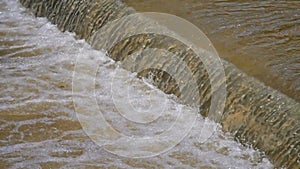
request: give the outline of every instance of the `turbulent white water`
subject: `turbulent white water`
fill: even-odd
[[[190,132],[186,132],[174,146],[154,157],[133,159],[111,154],[105,150],[113,151],[113,148],[101,147],[88,136],[79,124],[73,104],[73,96],[80,98],[89,97],[78,90],[72,94],[72,79],[77,57],[90,58],[79,62],[95,61],[99,67],[96,75],[91,74],[83,68],[80,77],[90,77],[95,79],[95,85],[83,89],[97,100],[97,106],[109,125],[113,127],[117,132],[130,137],[152,137],[163,132],[172,126],[180,113],[188,113],[192,108],[176,103],[174,98],[161,92],[143,79],[136,78],[135,74],[118,68],[118,64],[113,61],[102,52],[93,50],[82,40],[76,40],[73,34],[60,32],[55,26],[50,24],[45,18],[36,18],[28,11],[21,7],[19,3],[14,0],[2,0],[0,4],[0,45],[0,135],[0,165],[4,168],[100,168],[175,168],[272,168],[272,164],[258,151],[245,147],[238,143],[229,134],[221,132],[219,128],[210,139],[203,143],[199,142],[199,134],[204,123],[214,126],[219,126],[215,123],[197,116],[194,128]],[[133,114],[142,111],[154,113],[140,119],[139,114]],[[102,126],[96,121],[91,121],[92,126]],[[159,145],[150,147],[150,149],[160,149]],[[148,145],[147,141],[137,149]],[[135,123],[132,121],[143,121],[147,123]],[[80,102],[83,104],[88,106],[89,102]]]

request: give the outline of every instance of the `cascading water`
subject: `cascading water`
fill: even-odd
[[[117,112],[109,95],[110,86],[112,75],[119,71],[123,71],[123,77],[129,80],[125,83],[116,82],[115,90],[123,90],[125,85],[136,90],[130,90],[130,94],[140,99],[147,93],[151,93],[157,101],[161,101],[162,96],[169,97],[158,90],[154,87],[150,87],[131,73],[121,69],[117,69],[117,64],[100,51],[92,50],[83,40],[75,40],[71,33],[61,33],[58,29],[43,18],[36,18],[15,1],[8,0],[1,3],[1,74],[1,125],[0,136],[1,140],[0,155],[0,165],[4,168],[69,168],[118,167],[122,168],[137,167],[153,168],[177,166],[185,167],[210,167],[214,168],[227,167],[247,167],[260,166],[267,169],[272,166],[262,154],[235,142],[231,136],[220,131],[209,141],[202,145],[197,143],[195,131],[179,145],[172,150],[157,157],[136,160],[118,157],[111,154],[98,147],[83,131],[76,117],[72,103],[72,93],[71,86],[73,69],[78,55],[97,56],[100,66],[97,81],[96,93],[99,105],[107,118],[117,129],[127,134],[141,135],[147,128],[136,128],[137,126],[130,126],[126,122],[116,123],[119,118],[111,113],[116,114]],[[166,102],[167,113],[172,114],[185,109],[183,105],[177,103],[170,98]],[[165,123],[158,126],[153,126],[153,130],[158,130],[170,124]],[[147,99],[136,104],[140,106],[149,104]],[[172,123],[172,117],[169,122]],[[212,122],[213,125],[218,125]]]
[[[118,71],[118,64],[107,57],[103,52],[92,49],[82,40],[74,40],[69,33],[60,33],[56,28],[44,19],[34,18],[15,1],[3,1],[1,14],[3,25],[1,60],[1,92],[3,103],[1,103],[1,159],[4,166],[13,168],[52,167],[63,167],[67,168],[82,167],[119,167],[124,168],[133,167],[158,168],[175,166],[197,168],[203,167],[220,168],[226,167],[237,168],[245,167],[250,168],[255,167],[268,168],[273,167],[262,154],[250,148],[246,148],[235,142],[231,136],[218,130],[212,138],[203,144],[198,144],[197,136],[200,132],[195,130],[175,148],[161,155],[147,159],[129,159],[111,155],[95,144],[84,133],[76,117],[72,102],[73,94],[81,98],[81,93],[72,93],[72,75],[78,54],[90,58],[100,56],[95,60],[100,65],[95,84],[96,97],[103,114],[114,127],[122,132],[133,135],[140,135],[146,133],[130,123],[115,123],[120,117],[113,116],[117,111],[109,94],[112,75]],[[225,131],[235,132],[235,137],[242,142],[247,142],[261,149],[273,159],[278,159],[278,165],[294,166],[298,165],[296,156],[298,148],[297,144],[299,120],[297,113],[299,109],[298,103],[250,78],[225,61],[224,62],[228,83],[228,96],[222,125]],[[77,37],[86,39],[93,43],[91,37],[105,22],[134,12],[134,10],[117,1],[74,1],[70,2],[58,1],[21,1],[25,6],[34,9],[36,16],[46,16],[62,30],[74,31]],[[149,104],[159,102],[159,98],[164,95],[167,115],[180,111],[188,111],[187,107],[175,102],[173,97],[162,93],[153,86],[149,86],[139,79],[135,78],[135,74],[122,70],[121,77],[129,80],[123,83],[117,80],[114,84],[114,90],[121,92],[124,88],[132,88],[133,103],[146,108],[149,100],[137,99],[143,96],[152,95],[156,99]],[[140,46],[124,46],[123,53],[119,53],[120,48],[128,42],[124,41],[108,52],[109,56],[117,60]],[[134,37],[129,41],[133,42],[140,40],[141,44],[156,45],[155,40],[148,37]],[[146,131],[150,135],[169,125],[174,117],[170,116],[169,121],[152,128],[156,131]],[[198,117],[196,125],[201,125],[202,119]],[[83,71],[83,77],[91,75]],[[217,126],[215,122],[209,122],[210,125]],[[162,46],[167,40],[162,39]],[[279,129],[285,133],[277,133]],[[178,45],[179,51],[183,48]],[[290,146],[294,149],[285,148]],[[141,128],[145,130],[150,128]]]

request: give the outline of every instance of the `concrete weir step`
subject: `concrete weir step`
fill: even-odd
[[[156,69],[147,69],[137,73],[141,76],[147,76],[150,70],[154,75],[155,85],[166,93],[170,93],[182,98],[182,101],[187,104],[193,104],[193,96],[199,96],[195,101],[200,107],[200,113],[213,119],[222,124],[222,129],[227,132],[231,132],[240,143],[249,144],[265,153],[275,166],[289,168],[300,168],[300,104],[294,100],[279,92],[265,85],[256,79],[247,75],[238,69],[233,64],[221,59],[225,72],[225,80],[215,73],[212,80],[206,66],[203,62],[188,46],[173,38],[167,36],[152,34],[140,34],[133,36],[129,36],[122,40],[123,35],[132,33],[130,29],[126,30],[130,24],[140,30],[147,29],[157,29],[161,26],[154,21],[139,16],[135,18],[129,18],[123,22],[111,27],[106,25],[116,19],[121,18],[136,13],[134,9],[128,6],[120,0],[35,0],[19,0],[25,7],[30,8],[33,13],[39,17],[46,17],[62,31],[67,31],[74,32],[78,38],[84,39],[96,49],[102,49],[106,44],[98,38],[112,38],[119,39],[117,43],[107,51],[108,55],[115,60],[122,61],[129,55],[135,52],[141,54],[147,48],[154,48],[163,49],[176,55],[183,60],[190,70],[197,87],[192,88],[188,83],[182,87],[178,86],[181,81],[191,81],[180,69],[180,66],[169,60],[158,59],[148,60],[141,60],[132,65],[124,66],[132,71],[139,70],[146,66],[160,64],[175,69],[177,74],[175,79],[168,72]],[[224,110],[221,117],[208,113],[211,109],[219,109],[211,106],[213,99],[213,95],[219,91],[219,89],[225,86],[226,81],[226,100]],[[216,82],[213,88],[210,82]],[[214,62],[209,66],[213,67]],[[135,66],[137,69],[130,69]],[[166,29],[161,28],[162,32]]]

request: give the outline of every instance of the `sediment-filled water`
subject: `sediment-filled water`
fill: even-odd
[[[272,168],[272,165],[262,152],[240,145],[229,133],[224,133],[219,130],[205,143],[200,144],[197,138],[199,134],[198,130],[204,120],[200,115],[196,120],[196,125],[184,140],[174,148],[155,157],[136,159],[122,157],[109,153],[92,141],[83,130],[77,118],[73,103],[73,96],[81,96],[80,92],[72,94],[72,78],[77,56],[93,58],[100,64],[95,80],[95,94],[99,108],[112,126],[122,133],[131,136],[152,135],[168,126],[173,122],[175,114],[181,111],[189,111],[188,107],[177,103],[173,96],[164,94],[144,80],[136,78],[135,74],[118,68],[118,64],[106,56],[104,52],[94,50],[83,40],[74,39],[74,34],[61,32],[44,18],[37,18],[29,11],[24,8],[15,0],[2,0],[0,7],[0,42],[1,46],[0,53],[0,145],[0,167],[5,168],[126,168],[172,168],[176,166],[182,168]],[[164,103],[164,109],[167,115],[164,123],[155,124],[151,128],[122,121],[111,95],[111,85],[113,81],[113,91],[120,93],[126,89],[131,97],[131,103],[138,108],[149,108],[149,104]],[[113,78],[116,73],[120,79],[128,79],[124,82]],[[87,71],[81,76],[91,76]],[[218,126],[218,124],[208,121],[210,125]],[[154,100],[146,99],[149,94]]]
[[[211,1],[205,0],[171,0],[167,1],[161,0],[142,0],[138,1],[134,0],[123,0],[129,5],[141,12],[164,12],[176,15],[184,18],[188,20],[204,31],[213,43],[221,57],[233,63],[238,67],[250,75],[255,77],[266,84],[288,95],[299,102],[300,100],[300,10],[300,1],[277,1],[273,0],[261,1],[244,1],[222,0]]]

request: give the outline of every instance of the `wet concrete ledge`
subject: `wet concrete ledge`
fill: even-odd
[[[226,75],[227,97],[224,113],[220,121],[224,131],[228,131],[235,135],[236,139],[242,143],[250,145],[263,151],[275,165],[288,168],[300,168],[300,104],[287,96],[265,85],[254,78],[247,75],[225,60],[222,60]],[[95,46],[95,39],[91,39],[94,33],[108,22],[121,17],[134,13],[136,11],[119,0],[60,0],[19,0],[23,5],[31,10],[37,16],[42,17],[46,17],[62,31],[67,31],[74,32],[78,38],[85,39],[97,49],[97,43]],[[202,115],[207,115],[211,98],[211,91],[207,72],[199,59],[183,45],[179,42],[171,38],[152,35],[140,35],[122,41],[108,52],[111,57],[116,60],[123,60],[126,56],[134,51],[143,49],[145,46],[150,47],[164,48],[169,50],[170,52],[179,53],[192,71],[193,77],[197,79],[200,98],[201,112]],[[175,80],[164,72],[155,72],[158,80],[156,84],[160,89],[167,93],[172,93],[179,96],[180,92]],[[123,28],[119,28],[110,31],[116,32],[114,36],[118,36],[118,30]],[[139,75],[146,76],[147,72],[140,72]],[[195,90],[190,89],[190,94]]]

